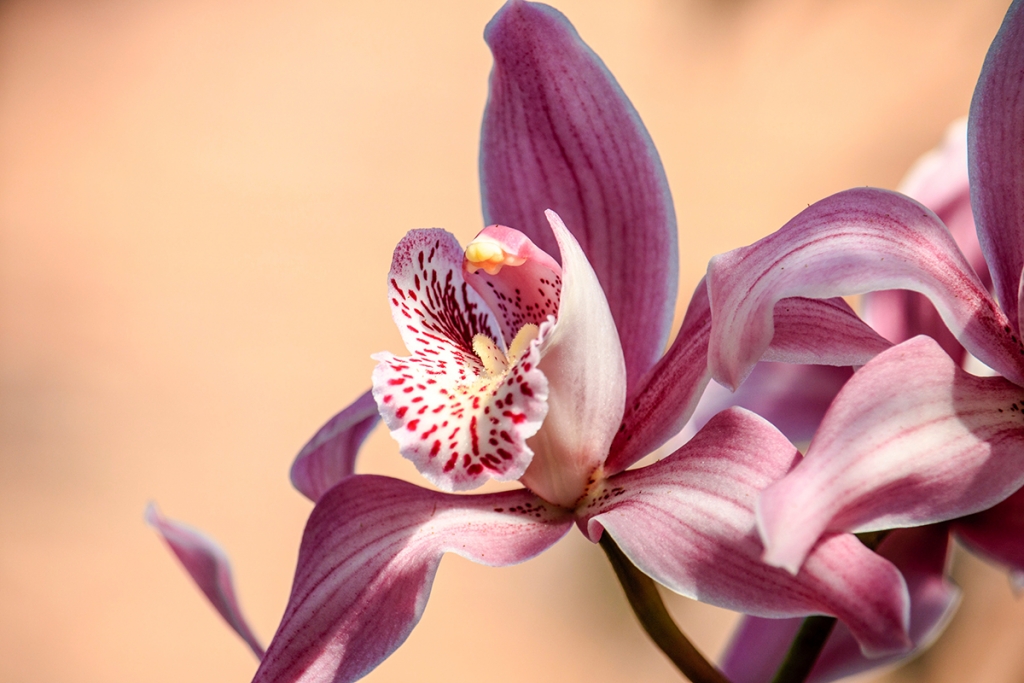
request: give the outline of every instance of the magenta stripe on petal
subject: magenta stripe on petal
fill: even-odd
[[[482,126],[480,164],[485,221],[520,229],[549,254],[558,253],[543,214],[546,209],[555,210],[572,230],[594,268],[608,299],[623,344],[630,387],[656,362],[668,340],[676,295],[678,262],[675,215],[665,174],[651,139],[633,107],[607,68],[581,39],[564,15],[545,5],[511,0],[494,16],[484,34],[494,56],[489,98]]]
[[[792,472],[763,492],[758,505],[759,524],[767,548],[765,560],[794,572],[817,539],[826,531],[865,531],[927,524],[955,518],[988,508],[1016,491],[1024,482],[1024,390],[1000,377],[979,378],[962,371],[931,338],[920,336],[891,348],[855,373],[835,398],[804,458]]]
[[[379,413],[371,391],[367,391],[326,423],[301,450],[291,467],[290,478],[296,489],[315,502],[328,490],[344,478],[354,474],[356,457],[363,442],[379,421]]]
[[[357,680],[378,665],[405,640],[422,615],[441,556],[450,551],[487,566],[507,566],[531,558],[555,543],[572,525],[570,513],[551,506],[525,490],[486,495],[459,496],[427,490],[399,480],[369,475],[349,477],[325,494],[313,510],[303,536],[293,588],[285,613],[253,683],[345,683]]]
[[[859,318],[849,305],[842,298],[818,299],[791,297],[777,302],[774,307],[774,335],[761,360],[776,362],[844,366],[862,365],[892,345]]]
[[[627,556],[644,572],[673,590],[703,602],[753,614],[776,617],[822,613],[836,615],[848,625],[867,654],[877,656],[906,650],[910,645],[907,635],[907,593],[903,579],[892,564],[873,553],[850,534],[831,535],[817,544],[800,573],[795,576],[761,561],[762,546],[755,525],[754,504],[760,491],[784,475],[800,455],[784,436],[762,418],[738,408],[731,408],[715,416],[693,439],[672,455],[651,466],[624,472],[603,481],[577,513],[591,540],[597,540],[603,530],[611,534]]]
[[[226,555],[217,543],[200,532],[184,524],[164,518],[151,503],[146,511],[146,521],[159,533],[199,588],[232,629],[245,641],[259,659],[264,656],[264,649],[252,631],[241,610],[236,597],[230,565]]]
[[[774,335],[773,314],[776,301],[793,296],[828,298],[884,289],[908,289],[924,293],[935,305],[947,325],[973,355],[1012,380],[1024,385],[1024,345],[1009,326],[1007,318],[995,304],[943,225],[932,212],[907,197],[883,190],[864,188],[839,193],[810,206],[775,233],[750,246],[714,257],[709,265],[707,281],[712,308],[713,326],[708,359],[715,378],[727,386],[736,387],[768,348]]]
[[[972,100],[968,132],[969,167],[971,180],[971,199],[982,249],[986,255],[998,299],[1012,322],[1014,330],[1018,330],[1018,291],[1024,259],[1024,81],[1021,77],[1024,67],[1024,3],[1018,0],[1012,4],[988,53]]]

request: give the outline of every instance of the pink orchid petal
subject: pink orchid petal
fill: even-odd
[[[508,566],[534,557],[560,539],[572,525],[571,513],[550,506],[524,489],[489,495],[458,496],[427,490],[399,480],[369,475],[358,475],[345,479],[323,496],[313,510],[303,536],[293,588],[283,619],[254,679],[254,683],[344,683],[358,679],[378,665],[406,639],[422,615],[442,553],[451,552],[488,566]]]
[[[1024,233],[1020,230],[1024,224],[1024,92],[1020,75],[1024,69],[1024,14],[1021,2],[1013,2],[988,52],[971,104],[968,134],[969,167],[973,205],[979,240],[988,262],[997,296],[1010,318],[1014,331],[1019,330],[1018,307],[1021,273],[1024,266]]]
[[[626,370],[616,327],[600,284],[579,244],[554,212],[549,210],[547,214],[560,249],[563,272],[563,281],[557,321],[550,335],[540,343],[541,354],[540,369],[548,381],[549,400],[547,416],[540,430],[529,442],[536,455],[520,481],[544,499],[560,505],[571,505],[583,494],[590,479],[605,460],[623,415],[626,393]]]
[[[973,551],[996,562],[1007,566],[1014,572],[1024,572],[1024,488],[995,506],[955,521],[953,527],[956,535]]]
[[[850,306],[842,298],[816,299],[794,297],[780,300],[774,305],[774,334],[761,359],[766,361],[843,366],[863,365],[876,355],[892,345],[859,318]]]
[[[737,386],[767,349],[773,337],[773,309],[778,300],[793,296],[824,298],[884,289],[910,289],[927,295],[965,347],[982,361],[1012,380],[1024,384],[1023,346],[956,246],[945,227],[931,212],[907,197],[882,190],[863,188],[838,193],[809,207],[780,230],[750,246],[715,257],[709,265],[708,282],[713,321],[709,360],[715,378],[731,388]]]
[[[186,525],[163,517],[151,503],[146,509],[146,520],[161,536],[193,580],[212,605],[228,624],[248,645],[258,658],[264,657],[264,650],[242,613],[235,594],[230,563],[225,553],[217,543],[200,532]]]
[[[665,443],[683,429],[694,410],[710,377],[707,367],[707,350],[711,327],[710,308],[703,278],[692,297],[680,329],[671,347],[652,369],[643,377],[627,400],[626,410],[610,450],[610,456],[605,464],[605,473],[611,475],[624,470]]]
[[[921,157],[907,174],[899,189],[932,210],[949,229],[952,236],[988,291],[991,286],[991,278],[979,243],[971,206],[967,156],[967,122],[965,117],[949,127],[940,146]],[[862,300],[864,319],[884,337],[896,344],[921,334],[933,337],[953,359],[962,365],[967,353],[946,326],[932,304],[921,294],[904,290],[887,290],[865,294]]]
[[[835,395],[852,375],[852,368],[815,365],[798,365],[786,363],[760,362],[735,393],[716,383],[709,384],[685,430],[687,439],[698,432],[714,415],[730,406],[742,407],[766,418],[794,444],[806,444],[810,441]]]
[[[548,253],[555,254],[555,244],[540,212],[552,208],[571,226],[600,280],[622,338],[630,387],[658,360],[668,340],[676,296],[678,261],[675,215],[665,173],[651,139],[633,107],[609,71],[560,12],[544,5],[511,0],[494,16],[484,33],[494,57],[489,97],[482,127],[480,165],[485,222],[503,224],[523,231]]]
[[[537,432],[547,412],[547,381],[538,367],[540,356],[538,347],[552,323],[544,323],[539,334],[510,364],[505,363],[504,344],[496,320],[481,296],[462,278],[463,250],[453,236],[441,230],[412,230],[396,247],[388,284],[393,316],[412,355],[404,359],[385,352],[372,356],[379,361],[373,373],[373,395],[380,413],[401,451],[433,483],[444,490],[467,490],[481,485],[489,479],[512,480],[521,477],[533,455],[525,440]],[[490,358],[493,365],[489,368],[478,352]]]
[[[826,683],[900,661],[927,648],[941,633],[958,607],[961,595],[960,589],[945,577],[946,557],[948,553],[948,531],[945,525],[898,530],[889,535],[879,549],[879,554],[893,562],[901,571],[906,579],[911,602],[910,621],[910,635],[915,647],[905,654],[869,659],[864,657],[848,628],[842,623],[837,624],[808,679],[808,683]],[[737,628],[722,659],[721,669],[733,683],[762,683],[770,680],[781,664],[802,622],[799,618],[779,619],[745,616]]]
[[[766,546],[765,561],[795,572],[816,540],[826,531],[866,531],[927,524],[962,516],[993,506],[1024,484],[1024,390],[999,377],[978,378],[963,371],[930,338],[921,336],[893,347],[856,372],[834,400],[802,462],[793,471],[763,493],[758,505],[758,521]]]
[[[773,427],[757,415],[733,407],[713,418],[698,435],[674,454],[649,467],[624,472],[604,481],[577,513],[591,540],[598,540],[603,530],[611,534],[624,552],[643,572],[675,591],[701,601],[744,612],[775,617],[822,613],[835,615],[848,624],[869,657],[907,650],[907,593],[903,579],[893,565],[867,549],[851,534],[832,535],[818,543],[799,574],[795,576],[759,561],[763,549],[757,533],[753,505],[760,491],[785,474],[800,457],[798,451]]]
[[[367,391],[326,423],[301,450],[291,467],[290,478],[296,489],[315,502],[328,490],[344,478],[354,474],[356,457],[363,442],[381,418],[371,391]]]
[[[467,282],[477,291],[497,317],[504,337],[509,342],[514,339],[524,325],[531,324],[539,325],[557,314],[561,287],[561,267],[551,256],[539,248],[524,234],[508,227],[493,225],[482,230],[473,241],[488,243],[500,248],[504,256],[514,258],[520,264],[500,266],[493,275],[482,269],[466,269],[463,275]]]

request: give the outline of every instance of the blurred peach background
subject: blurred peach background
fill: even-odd
[[[300,533],[311,505],[287,483],[290,458],[322,422],[368,386],[373,351],[402,348],[386,303],[385,276],[394,244],[411,227],[442,226],[467,241],[481,226],[476,170],[477,140],[491,59],[480,35],[498,0],[377,1],[155,0],[9,0],[0,5],[0,638],[0,680],[11,682],[248,681],[256,667],[252,656],[200,596],[141,516],[148,501],[219,538],[233,558],[241,599],[261,638],[269,641],[285,603]],[[680,227],[682,308],[711,255],[753,241],[826,194],[857,185],[895,186],[914,158],[938,142],[947,123],[965,113],[982,60],[1008,0],[566,0],[558,4],[622,82],[660,149],[677,203]],[[635,625],[601,552],[574,533],[554,550],[520,567],[490,570],[451,556],[443,562],[424,618],[410,640],[367,681],[674,681],[680,678]],[[999,570],[961,556],[954,574],[965,590],[965,606],[937,648],[893,680],[1017,681],[1024,673],[1024,611]],[[674,597],[669,602],[697,643],[711,655],[719,653],[734,615]],[[359,469],[419,480],[382,429],[372,437]]]

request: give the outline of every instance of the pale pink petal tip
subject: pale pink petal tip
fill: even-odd
[[[235,594],[230,564],[225,554],[218,544],[198,531],[178,522],[163,517],[151,502],[147,507],[145,515],[147,523],[159,533],[196,584],[229,625],[249,646],[258,658],[262,658],[265,652],[242,613]]]
[[[356,457],[363,442],[379,421],[379,414],[372,393],[368,391],[328,421],[301,450],[290,469],[290,478],[296,489],[315,502],[328,490],[344,478],[354,474]]]

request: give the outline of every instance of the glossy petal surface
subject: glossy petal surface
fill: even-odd
[[[367,392],[328,421],[301,450],[293,463],[290,473],[291,480],[296,489],[315,502],[328,490],[345,477],[354,474],[356,457],[363,442],[380,419],[376,403],[371,392]]]
[[[879,554],[894,562],[906,579],[911,602],[910,633],[915,648],[906,654],[870,659],[864,657],[848,628],[842,623],[837,624],[808,679],[808,683],[826,683],[894,663],[928,647],[941,633],[958,606],[961,592],[945,575],[948,546],[948,532],[945,525],[894,531],[880,546]],[[722,659],[721,667],[732,683],[763,683],[771,680],[784,658],[802,622],[800,618],[774,619],[745,616],[738,626]]]
[[[685,447],[652,466],[621,473],[603,482],[578,513],[591,539],[596,541],[604,530],[612,535],[622,550],[642,571],[673,590],[704,602],[749,613],[775,617],[821,613],[834,614],[847,623],[868,655],[877,655],[907,650],[907,596],[904,581],[894,566],[865,548],[853,535],[831,535],[819,542],[796,577],[759,561],[763,549],[756,529],[753,506],[759,492],[786,473],[800,455],[793,446],[766,421],[742,409],[732,408],[717,415]]]
[[[478,293],[462,278],[463,250],[454,237],[445,231],[433,230],[412,230],[396,248],[389,278],[389,296],[394,317],[411,356],[403,359],[386,352],[373,356],[379,362],[373,373],[373,394],[381,415],[404,455],[433,483],[444,490],[464,490],[477,487],[490,478],[508,480],[520,478],[533,456],[525,441],[536,433],[547,412],[547,380],[538,368],[540,354],[537,347],[552,325],[542,324],[537,336],[513,359],[505,356],[509,340],[503,340],[497,320]]]
[[[963,371],[928,337],[918,337],[888,350],[856,373],[835,399],[800,465],[763,493],[758,505],[758,517],[768,562],[795,571],[818,537],[825,531],[862,531],[921,525],[950,519],[982,510],[1007,497],[1024,483],[1024,390],[999,377],[978,378]]]
[[[540,368],[548,382],[548,412],[542,428],[528,443],[536,454],[521,481],[545,500],[570,507],[583,493],[590,478],[606,459],[610,445],[622,418],[626,394],[626,370],[616,327],[599,282],[579,245],[555,213],[548,211],[548,217],[558,242],[562,260],[563,280],[557,320],[549,336],[540,341]]]
[[[333,488],[317,503],[304,532],[293,589],[284,616],[253,683],[345,683],[359,679],[382,661],[405,640],[421,616],[442,554],[449,551],[488,566],[505,566],[529,559],[559,540],[571,526],[571,516],[523,490],[489,495],[458,496],[430,491],[399,480],[368,475],[349,477]]]
[[[736,387],[768,347],[773,337],[773,312],[776,301],[791,296],[826,298],[883,289],[909,289],[928,295],[950,329],[975,356],[1010,379],[1024,384],[1021,360],[1024,347],[1009,326],[1006,316],[998,309],[940,221],[927,209],[904,196],[877,189],[861,188],[836,194],[809,207],[777,232],[748,247],[715,257],[709,266],[708,284],[714,320],[709,355],[713,376],[727,386]]]
[[[264,657],[264,649],[252,631],[240,608],[235,593],[229,559],[218,544],[197,530],[162,516],[151,504],[146,511],[146,520],[162,537],[196,584],[217,611],[234,631],[242,638],[258,658]]]
[[[1018,311],[1019,288],[1024,260],[1024,103],[1024,85],[1020,76],[1024,68],[1024,5],[1018,0],[1012,4],[986,58],[972,101],[969,121],[968,142],[971,195],[980,243],[987,259],[998,298],[1011,320],[1014,331],[1019,330]]]
[[[549,254],[557,251],[541,211],[551,208],[562,217],[578,239],[599,278],[621,335],[631,387],[656,361],[668,339],[676,295],[678,262],[675,214],[665,174],[653,144],[636,111],[602,61],[594,54],[563,15],[546,5],[511,0],[494,16],[484,34],[494,56],[488,101],[482,128],[480,166],[485,222],[502,224],[521,230]]]

